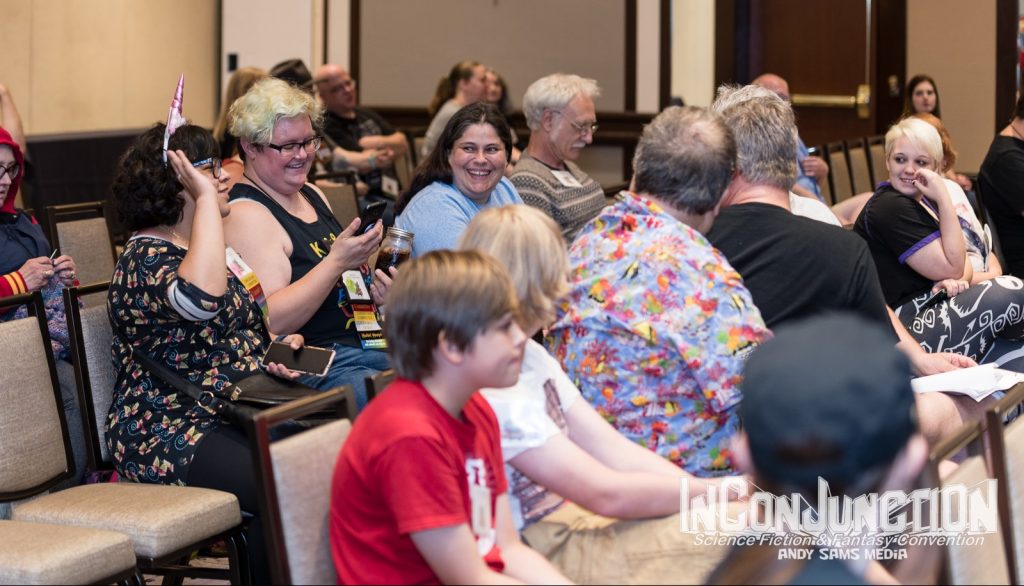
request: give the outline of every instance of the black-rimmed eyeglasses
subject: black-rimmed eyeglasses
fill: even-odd
[[[221,177],[222,169],[222,162],[220,158],[212,157],[194,163],[191,165],[195,168],[201,168],[208,165],[213,177],[218,179]]]
[[[293,156],[297,154],[300,148],[307,153],[314,153],[320,146],[322,141],[321,137],[314,137],[300,142],[292,142],[281,145],[277,145],[269,142],[266,146],[276,150],[285,156]]]
[[[20,165],[17,163],[13,163],[8,166],[0,166],[0,180],[2,180],[5,175],[9,175],[12,181],[20,175],[21,169]]]

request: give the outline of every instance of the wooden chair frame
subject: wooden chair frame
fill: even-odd
[[[47,236],[52,246],[56,248],[60,246],[57,229],[57,225],[64,222],[87,219],[98,217],[106,218],[105,204],[101,201],[51,206],[46,207],[46,224],[48,232]],[[110,227],[108,222],[107,227],[108,244],[111,252],[111,256],[116,263],[117,253],[113,236],[110,231]]]
[[[397,377],[397,372],[393,369],[387,369],[376,374],[365,378],[365,383],[367,395],[367,402],[373,399]]]
[[[336,408],[338,417],[351,420],[351,413],[355,407],[355,394],[350,384],[262,411],[250,421],[247,431],[251,442],[257,479],[257,495],[266,535],[267,552],[273,584],[291,584],[291,572],[273,467],[273,462],[270,451],[272,431],[280,425],[323,410],[332,406]]]
[[[1024,514],[1024,511],[1013,511],[1008,491],[1009,475],[1006,460],[1007,456],[1004,421],[1006,416],[1024,402],[1024,382],[1012,387],[985,415],[987,445],[989,449],[991,469],[1000,488],[998,492],[998,506],[1000,522],[1003,531],[1007,562],[1012,584],[1017,584],[1018,571],[1016,550],[1017,540],[1024,537],[1013,534],[1013,514]],[[1024,479],[1019,479],[1021,483]]]

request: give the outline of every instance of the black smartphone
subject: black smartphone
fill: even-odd
[[[930,296],[924,303],[921,307],[922,310],[932,307],[948,299],[948,295],[945,289],[941,289]]]
[[[363,234],[371,228],[376,222],[380,221],[384,214],[387,203],[383,201],[377,201],[368,204],[360,215],[361,225],[360,223],[359,234]]]
[[[322,376],[326,374],[335,356],[335,351],[323,348],[311,346],[304,346],[294,351],[289,345],[281,342],[272,342],[261,362],[264,367],[269,363],[277,363],[291,370],[313,375]]]

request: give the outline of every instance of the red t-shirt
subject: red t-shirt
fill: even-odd
[[[501,456],[499,427],[493,411],[479,394],[474,394],[464,407],[462,421],[451,417],[419,383],[398,378],[361,413],[343,447],[334,472],[330,516],[331,549],[340,584],[436,584],[440,581],[415,547],[410,533],[467,523],[476,536],[479,553],[493,570],[500,572],[505,568],[495,541],[494,518],[495,498],[508,490]],[[478,514],[476,528],[473,522],[474,506]]]

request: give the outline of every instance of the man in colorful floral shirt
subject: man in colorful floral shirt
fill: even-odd
[[[719,116],[699,108],[668,108],[645,128],[634,157],[634,186],[582,230],[570,249],[571,291],[549,336],[549,346],[590,403],[624,435],[652,449],[696,476],[717,476],[733,472],[728,442],[739,426],[736,408],[742,397],[738,387],[745,356],[770,334],[739,275],[704,236],[717,214],[719,202],[735,166],[736,149],[732,133]]]

